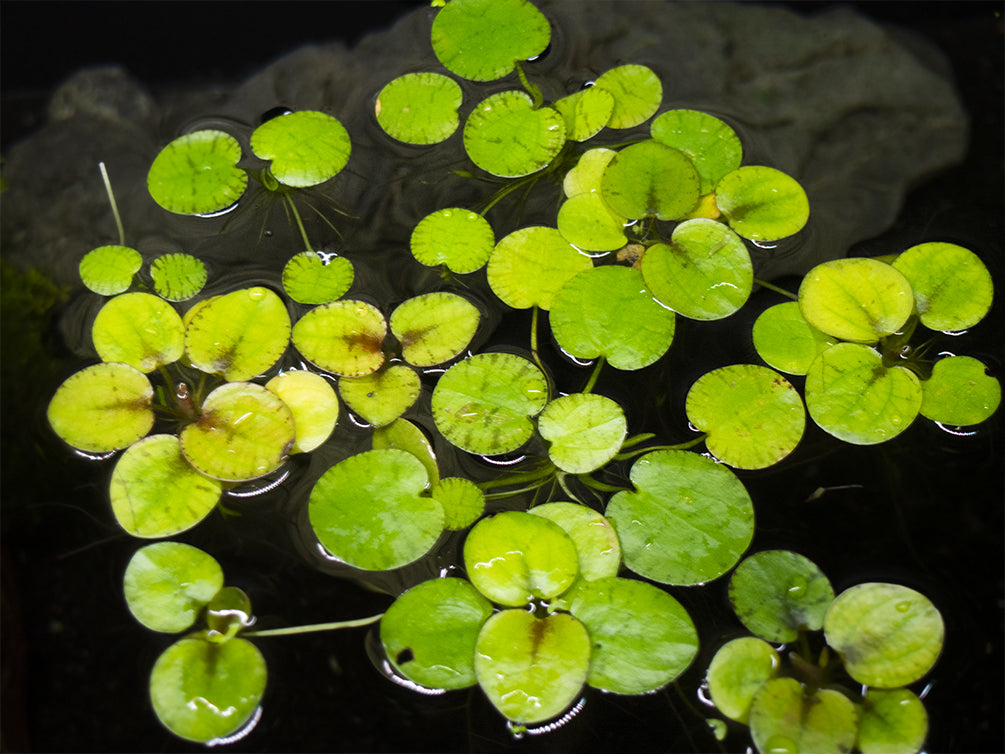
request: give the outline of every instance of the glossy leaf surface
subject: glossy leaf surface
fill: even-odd
[[[193,546],[178,542],[159,542],[144,546],[136,551],[127,565],[124,576],[124,593],[129,610],[138,621],[151,630],[171,633],[183,631],[193,625],[201,612],[223,586],[224,576],[219,563],[207,553]]]
[[[463,138],[465,150],[473,163],[490,174],[502,177],[519,177],[539,171],[549,164],[564,146],[566,139],[565,121],[558,111],[550,107],[534,107],[531,97],[523,91],[509,90],[491,95],[477,105],[465,124]]]
[[[444,512],[445,528],[454,531],[465,529],[479,519],[485,510],[485,496],[481,489],[471,480],[461,477],[446,477],[432,484],[431,495],[442,507]]]
[[[402,345],[402,356],[408,363],[418,367],[427,367],[441,364],[458,356],[468,346],[477,330],[481,315],[477,307],[464,297],[445,291],[436,291],[407,299],[392,312],[389,322],[391,331]]]
[[[162,149],[153,162],[147,175],[147,184],[150,195],[158,205],[171,212],[188,215],[200,215],[217,213],[234,205],[243,194],[247,186],[248,177],[246,172],[236,166],[242,155],[240,144],[236,139],[225,132],[209,129],[180,136]]]
[[[754,346],[760,357],[770,366],[786,374],[805,375],[818,355],[831,346],[836,344],[837,340],[811,326],[801,314],[798,302],[792,301],[771,306],[760,314],[754,324],[752,334]]]
[[[538,427],[541,436],[549,443],[548,454],[554,464],[564,471],[572,473],[585,473],[599,468],[611,460],[620,449],[627,434],[627,421],[620,406],[611,399],[595,394],[574,393],[557,398],[548,404],[539,416]]]
[[[183,253],[161,255],[150,264],[150,273],[157,294],[166,300],[175,302],[188,300],[201,291],[207,282],[208,274],[204,263],[192,255]]]
[[[817,754],[844,754],[853,748],[857,730],[857,714],[854,704],[841,692],[826,688],[810,692],[793,678],[775,678],[764,683],[753,699],[749,717],[751,735],[759,752],[813,752]]]
[[[984,364],[974,358],[965,356],[951,356],[939,360],[934,365],[930,379],[922,383],[923,395],[920,413],[927,418],[946,424],[964,426],[976,424],[984,421],[994,414],[1001,402],[1001,386],[998,379],[987,374]]]
[[[387,333],[387,324],[379,309],[365,302],[354,300],[341,300],[316,307],[300,318],[292,328],[292,341],[296,348],[306,359],[320,368],[338,375],[356,377],[372,374],[384,363],[383,340]]]
[[[95,348],[103,361],[126,363],[145,373],[151,372],[161,366],[174,362],[181,357],[184,349],[184,327],[181,316],[166,301],[149,293],[135,292],[118,295],[107,301],[98,313],[92,328],[92,336]]]
[[[88,289],[101,295],[114,295],[124,292],[131,286],[134,275],[142,267],[143,259],[139,252],[129,247],[118,245],[109,245],[96,248],[86,253],[79,263],[78,270],[82,281]]]
[[[777,651],[770,644],[756,637],[746,636],[729,641],[716,652],[709,666],[707,677],[710,696],[717,709],[728,718],[745,724],[749,721],[750,708],[754,697],[764,683],[777,676],[781,662]]]
[[[993,297],[993,282],[989,272],[979,257],[968,249],[955,244],[939,242],[930,242],[917,245],[906,250],[893,261],[893,266],[906,277],[913,290],[915,305],[922,324],[934,330],[947,331],[965,330],[981,321],[990,309]]]
[[[410,249],[417,261],[428,266],[444,265],[453,272],[460,274],[474,272],[486,264],[495,244],[495,237],[491,226],[485,218],[471,210],[460,208],[448,208],[435,211],[424,217],[415,227],[410,238]]]
[[[708,113],[687,109],[673,109],[663,113],[653,120],[651,127],[652,137],[659,142],[683,152],[693,163],[701,179],[700,193],[704,195],[710,193],[725,175],[740,167],[742,156],[742,145],[734,130],[725,122]]]
[[[406,365],[396,364],[384,369],[359,377],[342,377],[339,381],[339,392],[348,407],[368,423],[376,427],[387,425],[405,413],[415,402],[421,390],[420,378],[414,370]]]
[[[435,144],[443,141],[455,132],[459,124],[458,111],[463,99],[462,90],[456,82],[444,75],[430,72],[417,72],[403,75],[389,82],[378,94],[375,105],[376,118],[380,126],[387,134],[401,142],[419,145]]]
[[[284,114],[266,121],[256,128],[250,140],[252,150],[260,159],[272,161],[268,170],[281,183],[287,186],[300,188],[318,185],[332,178],[344,168],[349,158],[351,147],[350,139],[347,131],[337,119],[323,112],[304,110]]]
[[[282,277],[283,288],[291,299],[303,304],[324,304],[337,300],[350,289],[354,280],[354,270],[351,262],[344,257],[334,257],[306,250],[291,257],[284,267]]]
[[[578,588],[585,582],[610,577],[617,575],[621,562],[621,551],[616,532],[608,520],[598,512],[582,504],[558,501],[538,505],[530,509],[529,513],[549,519],[560,526],[572,540],[575,546],[578,560],[578,574],[573,586],[558,599],[551,602],[552,608],[567,609]]]
[[[662,450],[649,453],[635,462],[629,475],[636,491],[620,491],[610,499],[606,514],[618,533],[626,566],[639,575],[661,583],[682,585],[699,584],[721,576],[735,564],[749,545],[753,535],[754,513],[750,497],[740,481],[729,469],[706,457],[685,451]]]
[[[338,400],[330,382],[320,375],[304,370],[289,370],[274,377],[266,383],[266,388],[276,394],[288,407],[293,414],[295,429],[295,439],[291,452],[310,452],[325,442],[331,434],[338,420],[339,410]]]
[[[603,199],[613,211],[628,218],[654,217],[661,220],[672,220],[682,218],[698,203],[700,179],[691,161],[681,152],[654,140],[646,140],[624,148],[613,158],[604,172],[601,184]]]
[[[550,311],[556,292],[574,275],[593,266],[592,260],[573,246],[553,227],[533,226],[514,231],[499,241],[489,259],[487,271],[488,281],[494,293],[507,305],[520,310],[534,306]]]
[[[427,472],[429,483],[435,486],[440,478],[434,450],[427,436],[418,426],[407,420],[400,418],[387,425],[375,428],[372,437],[372,449],[399,449],[409,452],[421,461]]]
[[[314,486],[309,499],[310,522],[320,542],[333,556],[357,568],[374,571],[389,570],[406,565],[425,555],[437,541],[444,527],[444,511],[434,499],[420,495],[427,486],[428,478],[422,463],[410,453],[395,448],[363,452],[345,459],[326,471]]]
[[[591,86],[559,99],[553,103],[554,108],[560,112],[565,120],[567,140],[581,142],[590,139],[602,130],[608,123],[614,111],[614,96],[609,92],[595,86]]]
[[[731,227],[742,237],[756,241],[773,241],[793,235],[804,227],[809,217],[809,203],[803,187],[790,176],[774,168],[756,165],[741,167],[723,176],[716,186],[715,193],[717,207],[727,219]]]
[[[912,691],[903,688],[893,689],[868,689],[861,707],[857,747],[864,754],[915,754],[921,750],[928,733],[928,715],[922,702]]]
[[[662,100],[662,84],[658,76],[647,66],[635,64],[627,64],[610,69],[599,76],[595,82],[595,88],[608,92],[613,97],[614,103],[613,110],[607,125],[611,128],[618,129],[632,128],[644,122],[654,115]]]

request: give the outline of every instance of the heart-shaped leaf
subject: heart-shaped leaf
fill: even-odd
[[[557,292],[573,275],[593,267],[592,260],[573,246],[556,229],[542,226],[533,226],[514,231],[499,241],[489,259],[487,270],[488,281],[494,293],[507,305],[521,310],[535,306],[548,311]]]
[[[413,405],[418,397],[421,387],[419,375],[407,365],[398,364],[361,377],[342,377],[339,381],[339,391],[347,406],[375,428],[389,424],[399,417]]]
[[[147,184],[150,195],[158,205],[171,212],[188,215],[202,215],[218,213],[233,206],[246,190],[248,178],[247,173],[236,166],[242,155],[240,144],[235,138],[222,131],[208,129],[187,134],[177,138],[162,149],[153,162],[147,175]]]
[[[284,267],[282,277],[283,287],[289,297],[298,303],[309,304],[324,304],[338,299],[350,289],[354,280],[354,270],[352,264],[348,259],[327,254],[323,255],[313,251],[305,251],[292,256]]]
[[[387,324],[381,312],[371,304],[354,300],[340,300],[314,308],[297,321],[292,330],[292,340],[295,346],[306,359],[320,368],[338,375],[354,377],[364,376],[373,373],[384,363],[383,342],[387,332]]]
[[[459,208],[446,208],[431,213],[422,219],[415,227],[410,238],[410,249],[417,261],[428,266],[444,265],[453,272],[460,274],[474,272],[486,264],[495,244],[495,237],[491,226],[484,217],[470,210]]]
[[[389,323],[392,332],[402,345],[402,356],[408,363],[418,367],[427,367],[441,364],[459,355],[469,344],[478,328],[480,313],[477,307],[465,298],[453,293],[442,291],[425,294],[406,300],[392,312]]]
[[[531,174],[545,168],[561,150],[566,140],[565,118],[552,107],[535,108],[531,98],[526,92],[511,90],[491,95],[477,105],[465,124],[463,136],[465,150],[473,163],[487,172],[500,177],[518,177]]]
[[[613,211],[628,218],[654,217],[661,220],[675,220],[683,217],[697,205],[700,193],[700,179],[691,161],[681,152],[654,140],[647,140],[626,147],[618,152],[604,172],[601,185],[603,198]]]
[[[554,464],[564,471],[577,474],[594,471],[610,461],[620,449],[627,433],[627,421],[621,408],[616,402],[604,396],[593,394],[574,393],[552,400],[539,415],[538,424],[540,434],[549,444],[548,454]]]
[[[180,632],[193,625],[201,612],[223,586],[224,576],[219,563],[207,553],[190,545],[178,542],[158,542],[139,548],[130,560],[124,573],[124,593],[129,610],[139,622],[151,630],[170,633]]]
[[[809,203],[804,190],[796,180],[775,168],[748,164],[723,176],[714,189],[717,207],[726,218],[734,231],[745,238],[757,241],[773,241],[793,235],[804,227],[809,217]]]
[[[329,180],[341,171],[348,161],[351,149],[350,139],[346,130],[337,119],[323,112],[305,110],[285,114],[268,120],[256,128],[250,139],[252,151],[263,160],[271,160],[269,171],[283,185],[299,188],[314,186]]]

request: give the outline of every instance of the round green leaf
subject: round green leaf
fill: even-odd
[[[834,597],[834,592],[828,579],[812,561],[794,552],[785,550],[769,550],[756,553],[743,560],[733,573],[729,586],[729,598],[738,617],[751,633],[773,642],[783,643],[795,641],[800,630],[816,631],[822,628],[825,614]]]
[[[197,634],[179,640],[162,653],[153,667],[150,678],[150,696],[156,716],[174,734],[184,739],[207,744],[236,732],[244,726],[258,707],[266,685],[267,671],[264,659],[258,649],[249,641],[238,638],[222,643],[211,642]]]
[[[49,404],[47,411],[48,421],[58,436],[74,448],[86,452],[103,453],[128,447],[148,433],[154,424],[153,401],[154,391],[147,377],[137,369],[123,363],[103,363],[90,366],[70,376],[57,390]]]
[[[922,383],[923,393],[920,413],[927,418],[944,424],[964,426],[977,424],[986,420],[997,410],[1001,400],[1001,386],[998,379],[987,374],[983,363],[973,358],[964,356],[952,356],[936,361],[930,378]]]
[[[283,288],[291,299],[303,304],[324,304],[338,299],[350,289],[354,280],[354,270],[351,262],[346,258],[327,254],[323,255],[313,251],[305,251],[292,256],[284,267],[282,275]]]
[[[459,124],[458,111],[463,99],[463,94],[459,85],[450,78],[441,74],[427,72],[408,73],[391,81],[378,94],[375,105],[375,112],[378,123],[387,134],[401,142],[419,145],[427,145],[442,142],[455,132]]]
[[[805,428],[805,413],[800,395],[786,379],[770,368],[748,364],[739,364],[720,368],[705,374],[693,384],[686,397],[686,412],[691,423],[700,430],[709,433],[705,440],[707,448],[715,457],[736,468],[751,469],[765,468],[778,462],[791,453],[799,443]]]
[[[243,381],[262,374],[274,365],[286,350],[290,339],[290,319],[285,304],[272,290],[262,287],[251,287],[213,298],[195,312],[188,321],[185,333],[185,352],[194,367],[211,374],[219,374],[229,381]]]
[[[580,157],[575,167],[567,172],[563,181],[563,190],[567,198],[571,198],[580,194],[600,191],[603,174],[609,164],[618,153],[614,149],[602,148],[595,148],[586,151]]]
[[[921,750],[928,732],[928,715],[922,702],[912,691],[902,688],[888,690],[871,688],[867,691],[861,707],[857,745],[862,754],[915,754]]]
[[[314,308],[297,321],[292,330],[293,343],[299,352],[310,362],[322,369],[343,376],[357,377],[374,373],[384,363],[383,342],[387,332],[387,324],[379,309],[365,302],[354,300],[339,300]]]
[[[552,107],[540,107],[535,109],[530,95],[522,91],[510,90],[491,95],[477,105],[465,124],[463,138],[465,150],[473,163],[487,172],[500,177],[518,177],[531,174],[545,168],[561,150],[565,143],[565,123],[561,114]]]
[[[147,374],[182,357],[184,349],[184,325],[181,317],[166,301],[149,293],[133,292],[118,295],[106,302],[95,318],[92,329],[93,342],[100,358],[106,362],[123,362]]]
[[[271,119],[257,127],[250,138],[251,150],[262,160],[271,160],[270,173],[281,183],[287,186],[300,188],[318,185],[328,180],[341,171],[348,161],[351,149],[350,139],[346,130],[336,118],[322,112],[306,110],[288,113]]]
[[[236,166],[242,155],[240,144],[233,136],[217,130],[202,130],[178,137],[162,149],[153,162],[147,176],[147,184],[150,195],[158,205],[172,213],[190,215],[206,215],[220,212],[234,205],[245,191],[248,179],[246,172]]]
[[[651,136],[659,142],[683,152],[693,163],[701,179],[701,195],[710,193],[724,176],[740,167],[742,156],[742,145],[735,131],[723,121],[705,112],[687,109],[674,109],[663,113],[651,123]]]
[[[715,188],[716,204],[731,226],[740,236],[756,241],[772,241],[793,235],[804,227],[809,217],[809,203],[804,190],[798,182],[783,172],[771,167],[750,165],[739,168],[722,177]]]
[[[420,460],[427,472],[429,483],[435,487],[440,480],[435,453],[429,440],[420,428],[405,419],[400,418],[385,426],[375,428],[372,437],[372,448],[376,450],[389,448],[407,451]],[[448,521],[450,517],[445,508]]]
[[[147,437],[129,447],[117,462],[111,478],[110,491],[112,509],[118,523],[132,536],[147,538],[167,537],[189,529],[204,519],[216,505],[220,497],[222,488],[219,481],[205,476],[193,467],[182,454],[178,436],[159,434]]]
[[[428,367],[443,363],[459,355],[468,346],[478,327],[480,316],[478,308],[465,298],[453,293],[442,291],[425,294],[406,300],[393,311],[389,320],[390,328],[401,344],[403,357],[408,363],[418,367]]]
[[[489,81],[501,78],[512,72],[516,63],[537,56],[545,50],[550,40],[550,25],[542,13],[527,0],[453,0],[439,10],[432,25],[431,36],[432,47],[436,56],[447,69],[461,77],[476,81]]]
[[[499,241],[489,259],[487,270],[488,282],[494,293],[507,305],[520,310],[536,306],[545,310],[550,309],[557,292],[574,274],[593,267],[592,260],[569,243],[557,229],[541,226],[533,226],[514,231]]]
[[[710,663],[707,676],[709,693],[717,709],[728,718],[747,725],[752,701],[757,692],[765,682],[777,676],[781,661],[776,650],[768,643],[758,638],[748,636],[729,641],[718,650]]]
[[[406,451],[393,449],[370,450],[347,458],[326,471],[314,486],[309,499],[310,522],[321,544],[335,557],[356,568],[373,571],[389,570],[407,565],[429,552],[444,529],[444,513],[439,503],[430,497],[421,496],[427,485],[428,477],[421,461]]]
[[[749,297],[753,283],[753,271],[749,253],[742,239],[727,227],[714,220],[699,218],[680,223],[673,231],[670,244],[656,244],[647,249],[641,260],[641,268],[646,284],[657,298],[673,310],[686,317],[699,320],[713,320],[728,317],[740,309]]]
[[[607,125],[612,128],[619,129],[631,128],[644,122],[655,114],[662,100],[662,85],[658,76],[645,65],[629,64],[610,69],[596,79],[595,88],[605,91],[612,95],[614,102],[613,110]]]
[[[770,366],[787,374],[805,375],[818,355],[831,346],[836,344],[837,340],[812,326],[803,318],[796,300],[771,306],[759,315],[753,326],[752,334],[753,344],[759,355]]]
[[[261,385],[247,382],[233,382],[221,385],[206,397],[197,420],[183,428],[180,435],[182,453],[193,466],[207,476],[226,481],[243,481],[257,478],[272,472],[285,462],[295,440],[294,416],[290,409],[277,395]]]
[[[840,343],[823,352],[813,363],[807,375],[805,390],[806,407],[813,420],[828,433],[846,442],[862,445],[876,444],[893,438],[908,428],[918,414],[923,398],[922,386],[914,373],[903,367],[883,367],[881,355],[868,346],[852,343]]]
[[[750,733],[759,752],[812,752],[816,754],[845,754],[853,749],[858,725],[856,707],[847,696],[836,690],[822,688],[811,693],[793,678],[775,678],[765,682],[754,696],[749,715]]]
[[[934,330],[947,331],[965,330],[982,320],[990,308],[993,296],[993,283],[989,272],[978,256],[966,248],[951,243],[928,242],[910,248],[893,260],[893,266],[905,276],[913,290],[915,306],[922,324]]]
[[[593,646],[587,683],[593,687],[620,694],[639,694],[652,692],[671,682],[687,669],[698,652],[698,636],[690,616],[678,601],[657,587],[644,582],[611,576],[585,584],[577,591],[569,611],[587,627]]]
[[[458,531],[472,525],[485,512],[485,496],[481,489],[473,482],[465,478],[457,477],[448,477],[433,483],[430,495],[443,506],[445,521],[445,528],[449,530]]]
[[[339,381],[339,391],[347,406],[364,420],[373,426],[378,427],[389,424],[399,417],[415,403],[421,389],[420,378],[414,370],[406,365],[396,364],[368,375],[357,377],[342,377]]]
[[[875,343],[881,338],[899,331],[914,310],[914,300],[911,287],[906,278],[892,266],[871,258],[845,258],[822,263],[810,270],[802,281],[799,291],[799,308],[805,320],[816,329],[841,340],[865,343]]]
[[[151,263],[150,272],[157,294],[163,298],[175,302],[187,300],[200,292],[205,285],[208,277],[205,265],[202,261],[189,254],[181,253],[161,255]]]
[[[101,295],[114,295],[126,291],[132,283],[134,275],[142,267],[143,259],[139,252],[134,249],[119,245],[109,245],[96,248],[86,253],[79,264],[79,274],[84,285],[90,290]]]
[[[574,276],[558,291],[553,300],[550,321],[553,333],[560,347],[578,359],[594,359],[602,356],[615,368],[625,370],[640,369],[653,363],[666,353],[673,339],[675,324],[674,313],[660,304],[646,287],[641,272],[628,267],[608,265],[589,269]]]
[[[877,688],[895,688],[917,681],[932,668],[941,652],[944,634],[943,620],[938,610],[924,595],[910,588],[895,584],[872,582],[856,585],[842,592],[831,605],[824,619],[824,630],[828,644],[840,653],[850,676],[860,683]]]
[[[506,511],[481,520],[469,531],[463,550],[465,568],[470,580],[477,590],[497,604],[513,607],[523,606],[536,599],[546,601],[560,595],[570,587],[578,574],[578,559],[575,544],[562,527],[547,518],[519,511]]]
[[[276,394],[289,408],[293,415],[295,427],[295,439],[291,452],[310,452],[325,442],[331,434],[337,422],[339,411],[338,399],[329,381],[317,374],[303,370],[290,370],[275,376],[266,383],[266,388]]]
[[[577,552],[579,573],[572,587],[558,600],[551,603],[552,608],[566,609],[570,603],[570,597],[574,596],[583,582],[606,578],[617,575],[621,562],[621,550],[617,535],[609,521],[598,512],[584,505],[567,502],[551,502],[533,507],[528,513],[549,519],[560,526],[573,541]]]
[[[190,545],[176,542],[158,542],[139,548],[130,560],[124,573],[124,593],[129,610],[138,621],[151,630],[171,633],[183,631],[193,625],[201,612],[223,586],[224,576],[219,563],[207,553]]]
[[[567,140],[581,142],[590,139],[602,130],[608,123],[614,111],[614,97],[610,92],[595,86],[590,86],[553,102],[553,106],[565,118]]]
[[[593,251],[604,252],[619,249],[628,241],[625,235],[625,219],[612,211],[597,191],[578,194],[565,201],[559,209],[557,220],[557,228],[566,240],[578,248]]]
[[[661,220],[675,220],[684,216],[694,208],[699,198],[700,179],[691,161],[681,152],[651,139],[627,146],[618,152],[604,171],[601,184],[603,198],[613,211],[627,218],[655,217]]]
[[[439,379],[432,395],[432,412],[437,428],[450,443],[469,452],[484,455],[497,455],[516,450],[530,438],[535,428],[530,418],[541,412],[548,399],[547,379],[535,365],[522,357],[506,353],[496,352],[476,355],[451,366]]]
[[[564,471],[571,473],[584,473],[594,471],[610,461],[619,450],[627,434],[627,422],[621,407],[615,402],[607,397],[595,394],[575,393],[560,397],[550,402],[539,416],[538,425],[540,434],[549,444],[548,454],[554,464]]]
[[[484,217],[470,210],[459,208],[448,208],[435,211],[423,218],[416,226],[410,238],[410,249],[417,261],[428,266],[444,265],[454,273],[462,274],[476,271],[486,264],[495,244],[495,237],[491,226]]]
[[[423,582],[402,593],[384,614],[380,622],[380,638],[388,659],[394,668],[416,683],[429,688],[458,689],[474,685],[476,681],[474,663],[476,642],[481,628],[493,611],[492,605],[467,581],[457,578],[439,578]]]
[[[686,451],[667,450],[650,452],[634,463],[629,477],[636,490],[618,492],[610,500],[606,514],[618,533],[626,566],[640,575],[661,583],[684,585],[700,584],[720,576],[734,566],[749,545],[753,535],[754,513],[749,494],[732,471],[707,457]]]
[[[494,706],[507,718],[515,723],[526,724],[540,722],[559,715],[573,703],[586,681],[590,662],[591,642],[586,629],[580,621],[568,614],[558,613],[539,618],[524,610],[511,609],[496,613],[485,623],[478,637],[474,662],[478,683]]]

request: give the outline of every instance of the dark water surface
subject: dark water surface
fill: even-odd
[[[927,752],[1003,752],[1003,593],[1003,452],[1001,412],[970,435],[956,436],[920,419],[896,441],[868,449],[843,445],[811,426],[795,455],[774,469],[739,474],[755,502],[758,524],[752,549],[795,549],[819,563],[838,591],[866,579],[902,583],[928,594],[946,618],[946,650],[927,682],[931,732]],[[3,644],[2,751],[182,751],[203,749],[183,743],[160,728],[145,696],[150,667],[173,638],[148,633],[129,615],[122,598],[122,570],[139,543],[123,535],[107,509],[109,467],[73,457],[41,425],[40,413],[54,386],[17,361],[19,342],[5,327],[3,431]],[[240,751],[624,751],[717,751],[695,691],[719,641],[740,630],[726,603],[724,579],[705,588],[670,590],[691,612],[702,638],[700,657],[677,685],[645,697],[616,697],[588,691],[584,713],[555,733],[513,741],[499,716],[478,690],[428,698],[400,688],[379,675],[366,655],[366,629],[256,641],[271,670],[262,719],[252,734],[231,746]],[[271,59],[304,43],[339,38],[352,42],[365,32],[388,24],[416,3],[240,4],[239,19],[227,21],[223,4],[199,4],[210,15],[178,23],[178,13],[192,14],[196,4],[6,3],[2,6],[3,149],[41,124],[45,96],[63,77],[83,65],[118,60],[149,87],[241,80]],[[970,146],[964,163],[930,178],[909,193],[894,227],[850,250],[851,254],[885,254],[928,240],[954,241],[981,254],[1000,290],[1005,284],[1003,174],[1002,4],[1001,3],[862,3],[863,13],[915,29],[944,50],[953,66],[961,98],[972,119]],[[293,489],[232,504],[245,515],[225,520],[216,513],[181,539],[206,549],[221,561],[228,582],[249,592],[261,623],[309,623],[370,615],[384,610],[390,599],[305,565],[284,511]],[[687,390],[681,372],[711,368],[718,359],[743,360],[752,314],[740,326],[681,327],[667,363],[627,387],[605,372],[597,391],[645,404],[646,391],[661,391],[670,372],[676,389]],[[962,338],[940,340],[940,348],[979,357],[1000,380],[1005,374],[1005,317],[999,296],[988,318]],[[30,336],[64,365],[57,381],[75,369],[52,322]],[[34,33],[57,19],[75,33],[41,49]],[[680,417],[641,415],[633,426],[665,434],[664,425],[681,426]],[[527,323],[519,319],[494,339],[521,341]],[[710,366],[678,363],[696,349]],[[742,751],[747,741],[739,734],[727,739],[726,749]],[[801,11],[819,12],[823,3],[788,3]],[[765,293],[754,296],[751,310],[775,301]],[[196,54],[223,39],[225,52]],[[777,281],[793,290],[793,278]]]

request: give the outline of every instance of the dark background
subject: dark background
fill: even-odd
[[[1001,717],[1003,677],[1002,446],[1000,413],[971,438],[953,438],[920,421],[902,438],[878,448],[840,448],[812,431],[788,470],[801,469],[800,475],[761,473],[742,478],[759,506],[755,549],[792,546],[817,561],[839,589],[866,579],[898,581],[926,591],[945,613],[949,638],[926,703],[932,716],[931,751],[980,752],[1005,750]],[[70,457],[56,443],[37,449],[44,462],[31,491],[9,484],[23,459],[3,444],[3,751],[195,751],[160,729],[145,697],[145,678],[169,638],[154,637],[133,622],[121,601],[121,571],[137,544],[119,533],[106,508],[107,470]],[[647,697],[611,698],[592,694],[584,718],[552,735],[515,743],[508,740],[494,711],[477,691],[429,699],[396,688],[377,674],[363,652],[364,631],[260,641],[272,674],[263,719],[255,733],[232,748],[251,751],[486,751],[523,750],[598,751],[709,750],[714,744],[697,717],[672,689]],[[275,58],[303,44],[341,38],[349,44],[423,2],[317,2],[313,3],[96,3],[4,2],[0,7],[3,150],[43,121],[46,97],[61,80],[81,66],[118,61],[151,89],[239,81]],[[965,163],[933,178],[910,193],[896,225],[879,239],[863,243],[851,253],[882,253],[925,240],[953,240],[981,253],[1001,291],[1004,280],[1002,3],[865,3],[854,4],[867,16],[913,28],[948,54],[972,122],[972,145]],[[225,539],[222,561],[229,580],[254,595],[256,613],[305,623],[380,612],[387,599],[304,569],[292,553],[261,532],[260,518],[200,525],[187,541],[200,545]],[[1001,302],[967,340],[965,348],[1003,378]],[[697,622],[722,613],[715,588],[681,595]],[[826,506],[804,502],[817,487],[863,485],[825,493]],[[808,14],[822,10],[826,3],[784,3]],[[696,668],[681,681],[688,695],[701,676]],[[729,748],[743,750],[742,738],[730,738]],[[21,414],[4,405],[4,421]]]

